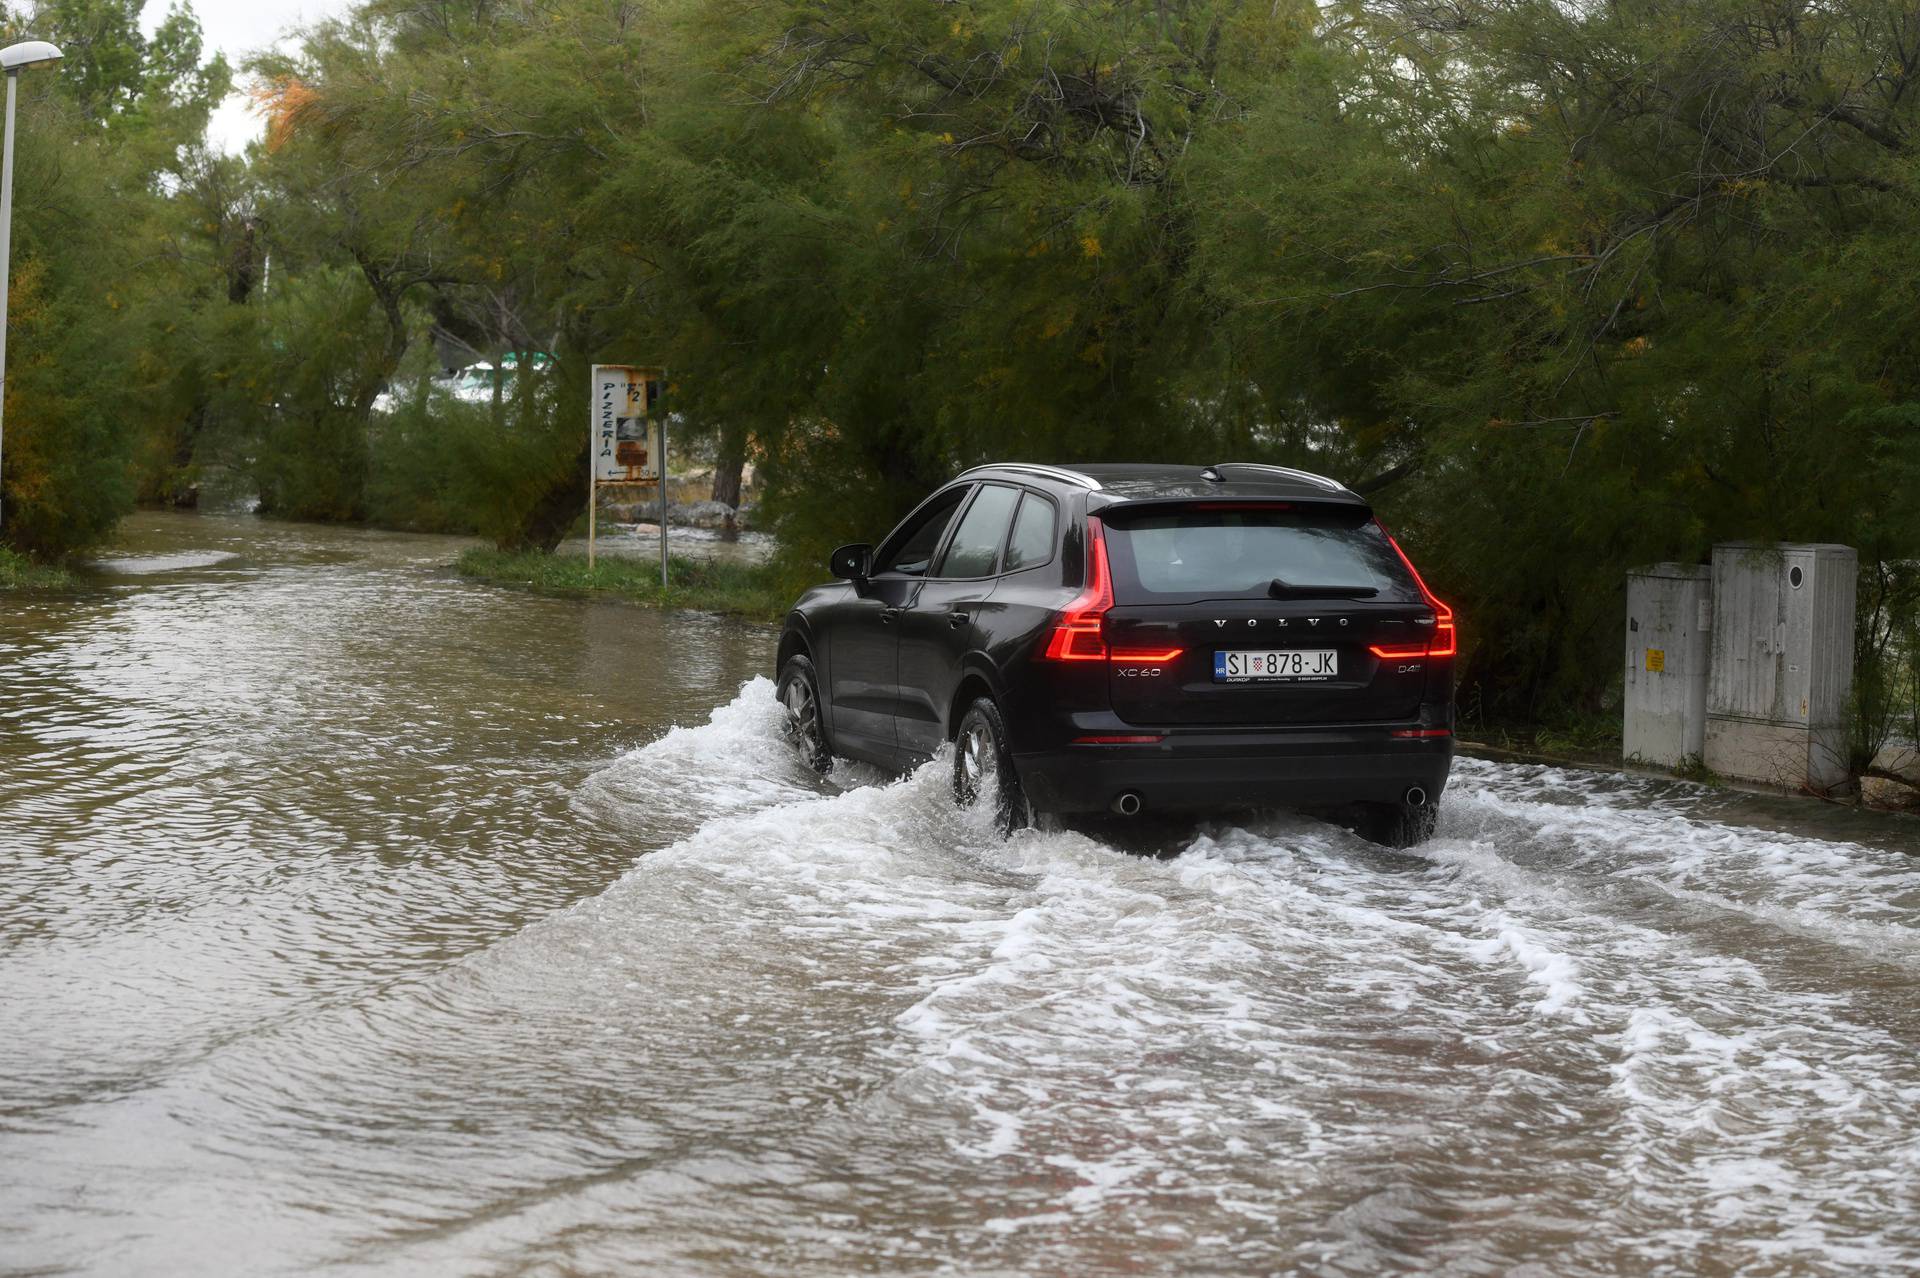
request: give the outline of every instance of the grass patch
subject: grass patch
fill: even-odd
[[[1623,719],[1619,713],[1604,715],[1591,715],[1539,725],[1535,731],[1535,743],[1546,752],[1574,755],[1609,754],[1618,758],[1623,742]]]
[[[1528,754],[1558,757],[1587,762],[1619,761],[1621,755],[1623,726],[1619,716],[1611,714],[1582,716],[1535,723],[1496,721],[1470,727],[1464,723],[1459,730],[1462,736],[1498,748]]]
[[[559,594],[607,595],[650,606],[718,612],[761,621],[776,621],[785,615],[792,598],[773,566],[669,557],[669,586],[661,588],[658,560],[602,556],[590,570],[584,556],[501,551],[475,547],[462,554],[455,567],[464,576],[487,583]]]
[[[1721,777],[1707,768],[1701,755],[1697,754],[1688,754],[1672,770],[1676,777],[1704,785],[1719,787],[1726,784]]]
[[[4,547],[0,547],[0,590],[23,589],[59,589],[70,588],[77,584],[74,575],[64,568],[39,563]]]

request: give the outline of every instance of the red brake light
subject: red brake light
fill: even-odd
[[[1246,502],[1213,501],[1192,503],[1191,509],[1203,511],[1281,512],[1294,510],[1293,503],[1252,501]]]
[[[1087,584],[1081,593],[1060,613],[1044,651],[1045,659],[1067,661],[1120,661],[1148,665],[1166,664],[1178,658],[1185,649],[1178,647],[1143,649],[1109,649],[1104,638],[1104,615],[1114,604],[1102,521],[1091,515],[1087,521]]]
[[[1451,657],[1457,653],[1457,633],[1453,610],[1434,596],[1405,552],[1378,519],[1376,524],[1415,581],[1422,594],[1435,613],[1434,633],[1424,646],[1370,647],[1370,651],[1378,658],[1393,660]]]
[[[1452,735],[1451,730],[1444,728],[1422,728],[1420,729],[1399,729],[1392,731],[1390,735],[1394,738],[1405,739],[1423,739],[1448,737]]]
[[[1045,659],[1065,661],[1105,661],[1109,655],[1103,632],[1104,615],[1114,604],[1102,524],[1097,517],[1089,516],[1087,520],[1087,577],[1085,589],[1059,615],[1044,652]]]
[[[1164,664],[1172,661],[1182,654],[1184,648],[1174,647],[1163,649],[1146,650],[1124,649],[1114,649],[1110,651],[1110,659],[1117,662],[1127,662],[1141,664]]]

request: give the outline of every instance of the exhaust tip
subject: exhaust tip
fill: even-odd
[[[1424,806],[1427,801],[1427,795],[1424,789],[1418,786],[1408,788],[1404,797],[1404,802],[1408,807],[1417,808]]]
[[[1121,794],[1113,801],[1112,810],[1120,815],[1130,817],[1136,815],[1141,811],[1142,803],[1141,797],[1135,792],[1128,791]]]

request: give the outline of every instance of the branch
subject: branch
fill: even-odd
[[[1366,496],[1389,486],[1415,473],[1423,463],[1423,458],[1417,456],[1348,487],[1356,494]]]

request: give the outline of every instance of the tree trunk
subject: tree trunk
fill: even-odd
[[[572,462],[533,506],[517,531],[499,541],[502,550],[536,550],[551,554],[585,509],[587,498],[587,480],[591,456],[591,441],[583,437]]]
[[[737,509],[741,502],[742,480],[745,458],[746,431],[738,425],[730,424],[721,429],[712,489],[712,499],[730,508],[721,531],[725,540],[734,540],[738,534]]]
[[[201,400],[187,417],[175,442],[172,464],[167,480],[167,491],[161,495],[166,504],[182,509],[192,509],[198,507],[199,489],[197,483],[187,482],[186,477],[192,469],[198,438],[205,421],[207,408],[205,401]]]
[[[409,336],[402,307],[402,298],[406,287],[396,284],[364,254],[356,250],[353,255],[378,303],[387,322],[387,340],[374,365],[364,371],[353,392],[351,407],[355,417],[364,424],[370,417],[373,402],[387,386],[404,357],[409,345]]]
[[[386,341],[371,363],[353,383],[345,428],[358,433],[358,473],[349,477],[342,469],[341,478],[347,485],[328,518],[351,520],[365,519],[373,403],[388,386],[408,350],[409,336],[402,307],[405,285],[397,284],[362,252],[355,250],[353,255],[386,320]]]
[[[228,264],[228,297],[231,304],[244,304],[251,294],[255,284],[257,263],[257,238],[258,218],[248,217],[241,220],[239,237],[231,253]]]
[[[723,436],[721,451],[717,460],[712,489],[712,500],[734,507],[740,505],[744,462],[744,450],[739,448],[729,449]]]

